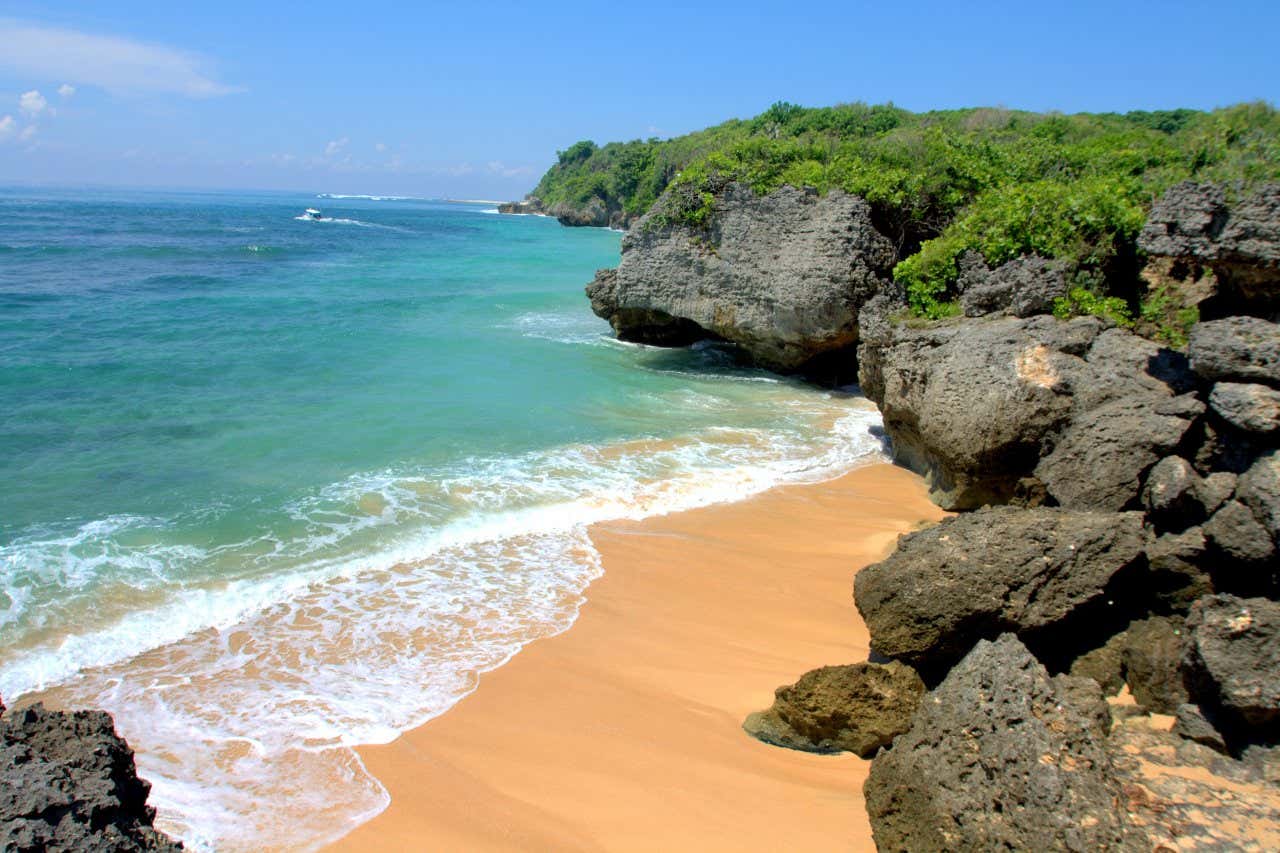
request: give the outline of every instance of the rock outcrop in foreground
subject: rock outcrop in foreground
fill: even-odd
[[[662,345],[686,344],[702,338],[717,338],[736,343],[758,365],[781,371],[798,371],[822,357],[851,349],[858,341],[861,306],[884,287],[895,257],[892,244],[872,226],[870,207],[861,199],[836,190],[824,196],[787,186],[760,198],[743,185],[732,185],[718,198],[706,230],[665,223],[661,202],[635,225],[623,239],[621,263],[616,270],[602,270],[587,290],[594,312],[609,321],[620,339]]]
[[[859,572],[855,580],[855,600],[871,633],[873,651],[929,672],[945,671],[979,642],[1011,631],[1055,658],[1067,656],[1079,641],[1082,625],[1116,624],[1125,585],[1137,582],[1147,541],[1140,513],[1085,512],[1053,508],[1022,509],[1003,507],[957,516],[903,538],[891,557]]]
[[[9,712],[0,722],[0,839],[5,851],[178,851],[183,846],[153,829],[155,810],[146,803],[151,785],[136,775],[132,749],[115,732],[111,715],[101,711],[57,712],[39,705]]]
[[[993,642],[981,641],[924,701],[909,730],[874,762],[864,789],[878,849],[914,851],[1019,850],[1144,850],[1117,803],[1123,793],[1106,748],[1109,713],[1096,684],[1090,680],[1051,676],[1015,637],[1007,634]]]

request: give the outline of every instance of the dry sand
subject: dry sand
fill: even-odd
[[[869,763],[850,755],[820,756],[769,747],[746,737],[739,725],[748,712],[769,706],[774,688],[819,665],[862,661],[868,656],[867,632],[851,601],[853,571],[886,555],[899,534],[943,515],[927,498],[921,479],[899,468],[877,463],[825,484],[779,488],[749,500],[646,520],[596,525],[590,533],[603,558],[605,576],[591,586],[579,618],[567,633],[535,642],[498,670],[483,676],[478,690],[444,715],[385,746],[360,749],[366,764],[391,792],[391,807],[330,849],[384,852],[391,850],[874,850],[860,791]]]

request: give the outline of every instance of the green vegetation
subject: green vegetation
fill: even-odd
[[[663,198],[650,221],[706,228],[712,225],[716,193],[737,180],[764,194],[784,184],[848,191],[868,199],[879,227],[896,241],[901,259],[895,271],[917,316],[936,318],[954,313],[957,260],[964,251],[978,251],[993,266],[1028,252],[1065,260],[1079,285],[1061,305],[1063,312],[1099,314],[1130,325],[1135,315],[1156,318],[1173,341],[1184,318],[1158,300],[1143,310],[1143,286],[1138,282],[1135,240],[1155,197],[1184,178],[1220,182],[1237,195],[1257,183],[1280,180],[1280,113],[1265,103],[1245,104],[1209,112],[1178,110],[1116,114],[1042,114],[987,108],[913,114],[892,105],[852,104],[814,110],[780,102],[752,120],[729,122],[679,138],[596,145],[581,141],[563,152],[532,193],[549,205],[582,206],[598,198],[608,209],[640,214]]]

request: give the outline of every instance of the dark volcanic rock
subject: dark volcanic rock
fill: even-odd
[[[1156,612],[1185,614],[1196,599],[1215,592],[1211,573],[1205,568],[1207,543],[1202,528],[1192,527],[1179,533],[1169,533],[1152,540],[1147,547],[1150,605]]]
[[[823,196],[786,186],[759,198],[746,187],[735,183],[716,200],[715,210],[706,231],[664,223],[662,201],[630,230],[623,241],[621,262],[604,298],[592,295],[593,311],[609,321],[621,339],[666,345],[674,339],[664,333],[654,337],[652,317],[664,318],[655,328],[668,329],[667,318],[702,328],[702,337],[718,337],[737,344],[762,366],[785,371],[799,369],[817,357],[854,346],[858,338],[858,316],[861,306],[883,287],[895,258],[892,244],[872,226],[870,208],[862,199],[835,190]]]
[[[1255,433],[1270,434],[1280,428],[1280,391],[1263,385],[1251,383],[1219,382],[1214,387],[1209,398],[1210,407],[1226,421],[1236,428]]]
[[[1257,460],[1237,481],[1236,498],[1251,510],[1253,515],[1266,530],[1273,541],[1280,543],[1280,452],[1272,451]]]
[[[1216,723],[1230,743],[1274,742],[1280,734],[1280,603],[1261,598],[1242,599],[1231,595],[1220,594],[1200,600],[1192,609],[1186,624],[1188,643],[1183,664],[1185,680],[1192,698]]]
[[[988,269],[980,255],[969,251],[961,261],[961,271],[958,287],[965,316],[974,317],[992,313],[1007,313],[1023,318],[1052,312],[1055,300],[1068,294],[1064,264],[1036,256],[1024,256],[1008,262],[993,270]]]
[[[1086,652],[1073,661],[1069,671],[1071,676],[1091,679],[1097,683],[1105,695],[1114,696],[1126,685],[1123,658],[1128,638],[1124,631],[1113,636],[1103,645]]]
[[[1178,447],[1204,406],[1188,393],[1196,384],[1182,356],[1090,317],[1065,322],[1051,317],[981,319],[916,329],[884,322],[872,314],[859,348],[859,377],[864,392],[880,407],[897,459],[927,477],[933,499],[946,509],[969,509],[988,504],[1010,503],[1045,493],[1064,506],[1117,509],[1136,506],[1143,475],[1156,461]]]
[[[1197,704],[1183,703],[1174,711],[1175,722],[1171,731],[1181,737],[1208,746],[1221,753],[1227,753],[1228,747],[1222,736],[1207,718]]]
[[[1189,338],[1188,350],[1192,369],[1207,381],[1225,381],[1262,382],[1274,385],[1280,384],[1280,326],[1262,319],[1239,316],[1199,323],[1192,328]]]
[[[1143,474],[1164,454],[1176,449],[1196,417],[1203,413],[1204,407],[1194,395],[1188,394],[1166,400],[1143,398],[1118,399],[1079,415],[1064,432],[1052,452],[1037,464],[1035,474],[1059,504],[1068,507],[1119,511],[1136,506]]]
[[[939,851],[1038,850],[1142,850],[1119,807],[1121,788],[1114,775],[1100,722],[1108,712],[1093,682],[1062,676],[1053,679],[1016,638],[1007,634],[994,642],[981,642],[922,703],[910,730],[874,760],[864,791],[877,847],[882,850]]]
[[[1127,629],[1122,658],[1126,681],[1137,703],[1152,712],[1173,714],[1188,698],[1183,682],[1181,666],[1185,646],[1182,618],[1157,616],[1135,622]]]
[[[1106,637],[1105,625],[1121,618],[1110,605],[1125,570],[1140,566],[1146,540],[1141,513],[1093,513],[1051,508],[1022,509],[1002,507],[965,514],[903,537],[890,557],[859,572],[855,579],[855,601],[870,631],[872,648],[878,653],[935,672],[962,657],[979,639],[990,639],[1009,630],[1019,634],[1042,654],[1073,659],[1083,638],[1071,626],[1080,621]]]
[[[1150,470],[1142,492],[1143,503],[1153,521],[1164,530],[1183,530],[1204,520],[1208,516],[1202,491],[1204,487],[1203,480],[1188,461],[1178,456],[1169,456],[1161,460]]]
[[[145,804],[151,785],[137,777],[131,749],[115,732],[110,715],[102,711],[55,712],[38,705],[8,713],[0,722],[0,769],[5,779],[0,791],[0,841],[6,851],[177,851],[183,847],[152,828],[154,809]]]
[[[547,209],[548,214],[555,217],[562,225],[573,227],[609,227],[611,218],[611,212],[603,201],[597,197],[593,197],[585,204],[581,206],[573,206],[565,204],[556,204]]]
[[[768,710],[751,714],[744,723],[744,729],[754,737],[768,743],[795,749],[823,753],[849,751],[868,758],[908,728],[926,687],[912,668],[896,662],[886,664],[864,663],[842,666],[828,666],[804,674],[795,684],[778,688],[773,706]]]
[[[1257,564],[1269,561],[1275,556],[1275,547],[1266,529],[1243,503],[1232,500],[1225,505],[1203,526],[1207,540],[1230,559],[1250,564]]]

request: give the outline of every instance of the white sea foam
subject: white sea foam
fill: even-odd
[[[382,742],[444,711],[476,687],[479,674],[499,666],[530,640],[566,629],[573,621],[587,586],[602,570],[586,527],[605,519],[639,518],[747,497],[781,483],[828,479],[880,454],[880,443],[868,430],[879,418],[867,404],[841,396],[802,394],[781,387],[738,395],[794,417],[793,428],[712,427],[676,440],[638,439],[605,446],[575,445],[516,456],[466,459],[447,469],[369,471],[292,501],[285,509],[301,533],[291,539],[257,540],[189,558],[229,560],[276,569],[226,582],[170,587],[164,600],[107,624],[0,656],[0,694],[9,699],[51,685],[55,701],[107,708],[138,752],[142,774],[152,781],[162,823],[198,849],[255,849],[264,844],[304,848],[319,845],[386,806],[386,792],[365,771],[351,746]],[[120,517],[44,542],[43,553],[70,578],[96,579],[110,531],[160,525],[156,520]],[[633,403],[644,408],[722,411],[735,397],[724,385],[715,393],[686,388]],[[153,554],[160,577],[169,577],[164,560],[183,556]]]
[[[320,193],[315,197],[330,199],[346,199],[380,201],[413,201],[430,200],[423,197],[366,195],[367,194],[342,194]]]

